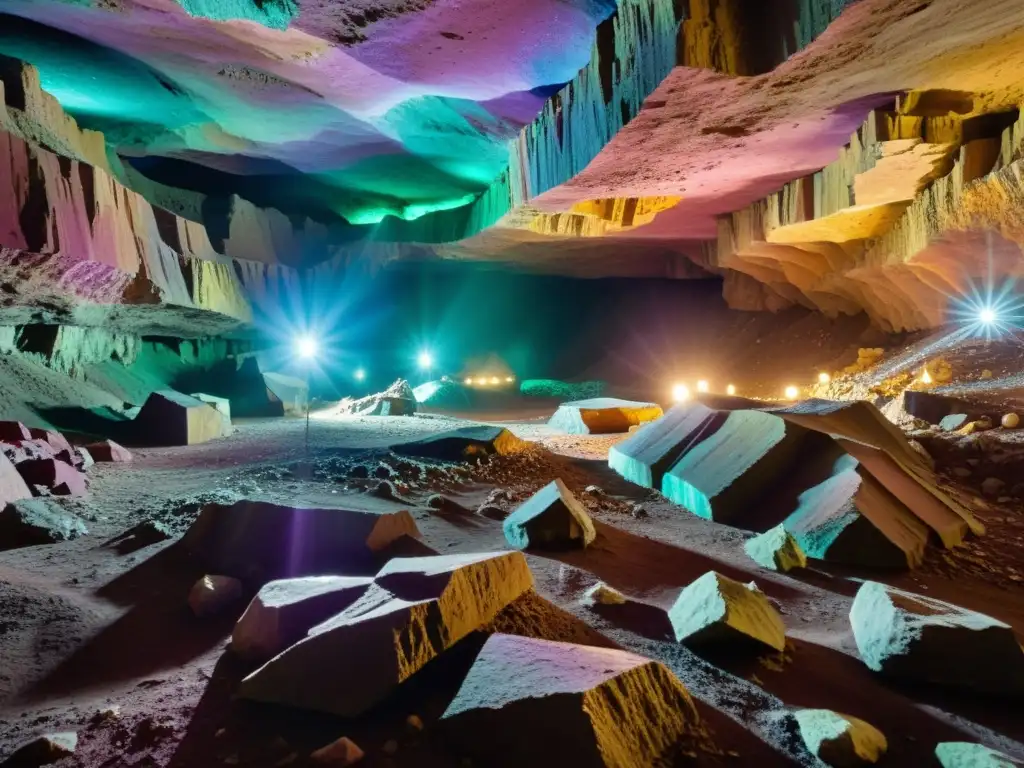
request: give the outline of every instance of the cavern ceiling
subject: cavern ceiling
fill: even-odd
[[[252,301],[251,275],[272,268],[314,268],[318,277],[401,258],[465,259],[578,276],[722,277],[728,303],[739,309],[775,309],[796,304],[833,314],[865,311],[884,329],[928,328],[943,322],[949,299],[979,280],[1018,274],[1024,238],[1020,103],[1024,102],[1024,6],[1017,0],[772,0],[408,0],[401,2],[298,0],[4,0],[0,5],[0,37],[9,141],[25,141],[44,180],[35,198],[14,179],[11,197],[20,203],[4,247],[107,264],[149,281],[135,294],[187,294],[188,305],[231,307]],[[40,152],[91,166],[111,187],[111,220],[66,211]],[[165,251],[207,262],[170,278],[146,258]],[[153,211],[150,232],[125,212],[116,189]],[[48,224],[31,223],[47,207]]]

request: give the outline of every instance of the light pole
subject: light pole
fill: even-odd
[[[298,355],[305,363],[307,391],[305,414],[305,455],[308,462],[309,454],[310,419],[311,384],[311,369],[319,350],[318,342],[311,336],[299,337],[296,343],[296,348]]]

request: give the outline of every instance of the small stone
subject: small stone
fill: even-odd
[[[14,751],[2,764],[6,768],[32,768],[53,763],[74,754],[77,747],[78,737],[76,732],[69,731],[42,735],[24,744]]]
[[[606,495],[603,489],[598,486],[594,485],[589,485],[583,490],[586,494],[597,497],[605,496]]]
[[[339,768],[356,764],[365,756],[362,749],[347,737],[342,737],[334,742],[312,753],[309,758],[314,764]]]
[[[371,495],[381,499],[392,500],[401,500],[396,486],[390,480],[380,480],[370,491]]]
[[[590,517],[582,505],[560,479],[556,479],[538,491],[512,513],[503,523],[503,529],[507,543],[518,549],[533,548],[562,549],[578,547],[584,548],[592,544],[596,537],[596,531]]]
[[[809,751],[827,765],[837,768],[849,768],[876,763],[887,750],[887,742],[883,734],[867,722],[850,716],[823,709],[806,709],[794,713],[803,740]]]
[[[743,584],[710,570],[683,589],[668,613],[677,641],[688,644],[715,644],[719,642],[745,638],[757,641],[779,651],[785,648],[785,626],[777,611],[755,584]]]
[[[188,597],[188,603],[194,614],[198,617],[206,617],[220,612],[242,596],[242,583],[237,579],[228,576],[208,575],[201,578],[193,585]]]
[[[635,519],[640,519],[648,517],[648,513],[645,507],[638,503],[633,503],[630,508],[630,515]]]
[[[349,472],[349,477],[356,479],[365,479],[369,477],[369,469],[364,465],[354,465]]]
[[[805,554],[794,537],[781,524],[750,539],[744,545],[745,552],[757,563],[763,567],[776,571],[787,572],[792,569],[806,567],[807,559]]]
[[[621,605],[627,602],[626,596],[603,582],[598,582],[586,591],[580,603],[589,606],[600,605]]]
[[[952,473],[955,477],[962,478],[969,478],[972,474],[971,470],[963,467],[956,467],[952,469]]]
[[[942,418],[939,423],[940,428],[945,431],[954,431],[960,429],[967,421],[967,414],[951,414]]]
[[[984,480],[981,484],[981,491],[987,496],[998,496],[1005,486],[1005,482],[999,478],[989,477]]]
[[[422,731],[424,728],[424,724],[422,720],[418,715],[413,714],[406,717],[406,725],[411,731],[418,732]]]
[[[1001,419],[1001,424],[1004,429],[1016,429],[1020,423],[1020,416],[1016,413],[1011,412],[1003,415]]]
[[[392,755],[396,754],[398,750],[399,746],[397,740],[392,739],[385,742],[382,749],[385,754]]]

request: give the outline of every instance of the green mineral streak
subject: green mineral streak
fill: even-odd
[[[202,17],[218,21],[224,21],[240,19],[255,22],[272,29],[285,30],[298,14],[299,8],[295,0],[177,0],[180,6],[191,16]]]

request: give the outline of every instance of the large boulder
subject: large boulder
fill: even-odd
[[[548,423],[551,427],[570,434],[596,434],[628,432],[630,427],[653,421],[663,415],[662,407],[653,403],[632,401],[614,398],[594,398],[570,402],[560,405]]]
[[[737,640],[752,640],[779,651],[785,648],[785,626],[779,614],[755,584],[743,584],[711,570],[683,589],[668,613],[677,641],[691,645],[712,645],[720,643],[731,643]]]
[[[274,578],[311,575],[344,569],[354,563],[371,563],[372,555],[404,535],[419,538],[419,532],[408,510],[386,513],[324,508],[316,509],[292,507],[257,501],[240,501],[228,506],[214,503],[206,505],[183,537],[182,544],[198,556],[212,572],[263,582]]]
[[[966,742],[946,742],[938,744],[935,750],[935,756],[942,768],[1024,768],[1024,759],[1011,757],[981,744]]]
[[[279,373],[267,371],[262,373],[268,396],[271,401],[280,403],[283,412],[294,415],[303,414],[307,406],[309,394],[308,384],[304,380]]]
[[[85,475],[68,462],[54,458],[41,458],[23,461],[16,465],[16,469],[29,487],[35,486],[44,488],[54,495],[66,496],[73,495],[78,496],[87,494],[87,484]]]
[[[560,479],[556,479],[538,491],[503,521],[503,532],[508,543],[518,549],[534,548],[555,549],[586,548],[596,539],[596,530],[587,511]]]
[[[88,533],[86,526],[78,517],[64,509],[57,502],[43,498],[33,499],[27,498],[6,505],[0,512],[0,550],[12,549],[71,540]]]
[[[496,455],[506,455],[521,452],[529,447],[529,443],[518,438],[511,431],[499,426],[477,425],[443,432],[414,441],[392,446],[390,450],[403,455],[446,461],[460,461],[476,457]]]
[[[824,709],[797,710],[794,714],[800,734],[808,750],[825,764],[834,768],[853,768],[876,763],[886,753],[888,745],[885,736],[876,728],[863,720]]]
[[[680,681],[662,664],[622,650],[584,646],[495,633],[487,641],[441,721],[441,727],[460,752],[468,755],[476,764],[494,766],[563,765],[584,768],[645,768],[668,764],[677,749],[694,753],[708,747],[694,703]]]
[[[1,768],[34,768],[55,763],[73,755],[77,749],[78,739],[77,733],[73,731],[46,734],[35,738],[19,747],[0,764]]]
[[[230,422],[222,413],[209,404],[190,396],[171,390],[160,390],[150,395],[132,423],[135,438],[144,444],[166,446],[197,444],[228,435],[231,431]]]
[[[384,391],[354,400],[343,400],[338,407],[339,412],[344,414],[362,416],[410,416],[416,413],[417,403],[413,389],[405,379],[398,379]]]
[[[850,620],[860,656],[870,669],[890,676],[984,692],[1018,696],[1024,695],[1024,652],[1011,627],[991,617],[931,598],[906,592],[880,583],[867,581],[859,588],[850,612]]]
[[[105,462],[128,463],[132,461],[132,453],[119,444],[111,440],[104,440],[99,442],[91,443],[86,447],[93,460],[99,462]]]
[[[745,552],[757,563],[765,568],[782,572],[786,572],[792,569],[806,567],[807,558],[796,539],[781,524],[765,532],[746,541],[744,545]]]
[[[423,666],[463,638],[491,622],[501,610],[532,588],[533,580],[524,556],[517,552],[392,559],[377,575],[376,581],[358,601],[334,617],[310,629],[308,636],[270,660],[241,683],[238,694],[244,698],[351,716],[359,714],[378,703]]]
[[[32,497],[32,492],[12,462],[4,455],[0,455],[0,506],[6,505],[19,500]]]
[[[216,396],[201,392],[199,393],[192,393],[190,397],[210,405],[216,409],[230,425],[231,419],[231,412],[230,399]]]
[[[806,430],[789,424],[778,416],[753,410],[731,411],[718,429],[705,435],[690,434],[691,445],[663,475],[661,490],[666,497],[702,517],[725,523],[748,524],[751,511],[795,460]]]
[[[251,602],[233,630],[231,648],[242,657],[259,660],[267,660],[304,637],[308,630],[347,608],[363,595],[374,579],[368,577],[321,576],[273,581],[263,586]]]

